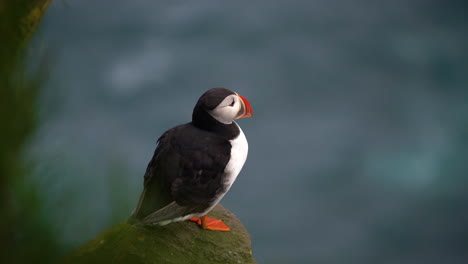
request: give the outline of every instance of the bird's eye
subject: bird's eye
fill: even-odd
[[[233,100],[229,106],[233,107],[235,103],[235,100]]]

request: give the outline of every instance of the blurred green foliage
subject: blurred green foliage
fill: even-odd
[[[36,191],[30,180],[30,173],[32,164],[27,164],[24,158],[25,149],[38,126],[39,94],[43,86],[47,72],[42,59],[32,67],[29,59],[31,54],[35,52],[28,44],[50,1],[46,0],[33,1],[21,0],[0,0],[0,115],[1,119],[0,140],[0,208],[2,221],[0,227],[0,263],[49,263],[56,257],[58,245],[50,228],[44,220],[41,209],[41,204]]]

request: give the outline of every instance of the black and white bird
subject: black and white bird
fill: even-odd
[[[212,230],[229,231],[229,227],[219,220],[205,216],[219,202],[228,191],[241,170],[246,160],[248,151],[248,143],[242,130],[234,120],[253,116],[252,108],[248,100],[240,95],[226,88],[213,88],[204,93],[199,99],[193,110],[192,122],[177,126],[165,132],[158,140],[158,145],[144,175],[144,188],[133,216],[143,225],[165,225],[170,223],[188,220],[198,223],[202,228]]]

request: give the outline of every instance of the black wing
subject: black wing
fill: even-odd
[[[189,123],[169,130],[161,136],[153,157],[149,164],[145,175],[144,188],[135,215],[138,219],[153,214],[152,218],[161,221],[192,213],[201,212],[208,208],[219,193],[224,191],[224,169],[229,160],[231,146],[229,141],[209,132],[198,129]],[[167,208],[170,204],[170,210],[160,210],[163,208]],[[158,212],[155,217],[154,212]]]

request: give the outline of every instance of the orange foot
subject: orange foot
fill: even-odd
[[[203,229],[219,231],[230,231],[230,228],[221,220],[215,219],[207,216],[206,216],[199,217],[193,217],[188,220],[196,223],[202,227]]]

